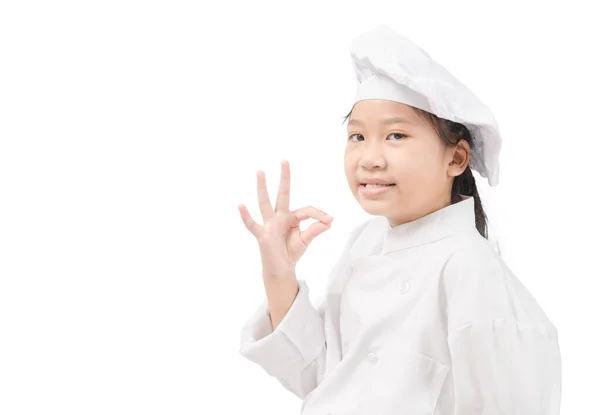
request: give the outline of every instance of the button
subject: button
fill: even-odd
[[[376,362],[378,358],[376,353],[372,352],[369,352],[367,358],[368,356],[368,360],[372,362]]]
[[[411,286],[409,282],[408,281],[404,281],[401,285],[401,294],[405,294],[409,291]]]

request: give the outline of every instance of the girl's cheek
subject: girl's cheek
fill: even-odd
[[[359,158],[354,155],[348,154],[346,154],[344,161],[345,169],[347,173],[357,172],[358,163],[358,159]]]

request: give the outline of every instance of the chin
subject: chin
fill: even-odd
[[[364,198],[357,194],[356,198],[359,203],[364,211],[372,215],[382,216],[386,216],[390,214],[394,208],[394,204],[388,200],[384,200],[370,199]]]

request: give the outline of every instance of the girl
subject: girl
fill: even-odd
[[[470,91],[416,45],[383,25],[355,39],[350,52],[359,83],[354,105],[347,117],[348,140],[345,155],[345,171],[351,192],[366,212],[376,216],[353,229],[340,257],[329,276],[326,294],[316,307],[310,303],[306,281],[296,279],[295,266],[311,240],[331,227],[332,217],[310,206],[289,212],[290,175],[288,162],[283,162],[279,193],[274,211],[269,201],[263,173],[258,173],[258,195],[264,226],[257,225],[242,204],[239,208],[244,223],[259,242],[267,298],[242,328],[240,354],[261,366],[291,392],[303,399],[303,415],[383,414],[492,415],[498,414],[559,415],[561,391],[561,360],[556,329],[529,292],[487,242],[486,218],[471,169],[476,170],[492,185],[497,184],[500,137],[493,115]],[[311,217],[318,221],[300,232],[299,223]]]

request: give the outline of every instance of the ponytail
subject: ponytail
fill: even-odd
[[[463,173],[455,178],[453,184],[451,192],[451,202],[454,203],[461,201],[460,195],[471,196],[474,198],[474,204],[476,228],[483,237],[487,239],[488,238],[487,225],[487,217],[483,208],[481,200],[477,189],[476,182],[471,170],[470,166],[467,166]]]

